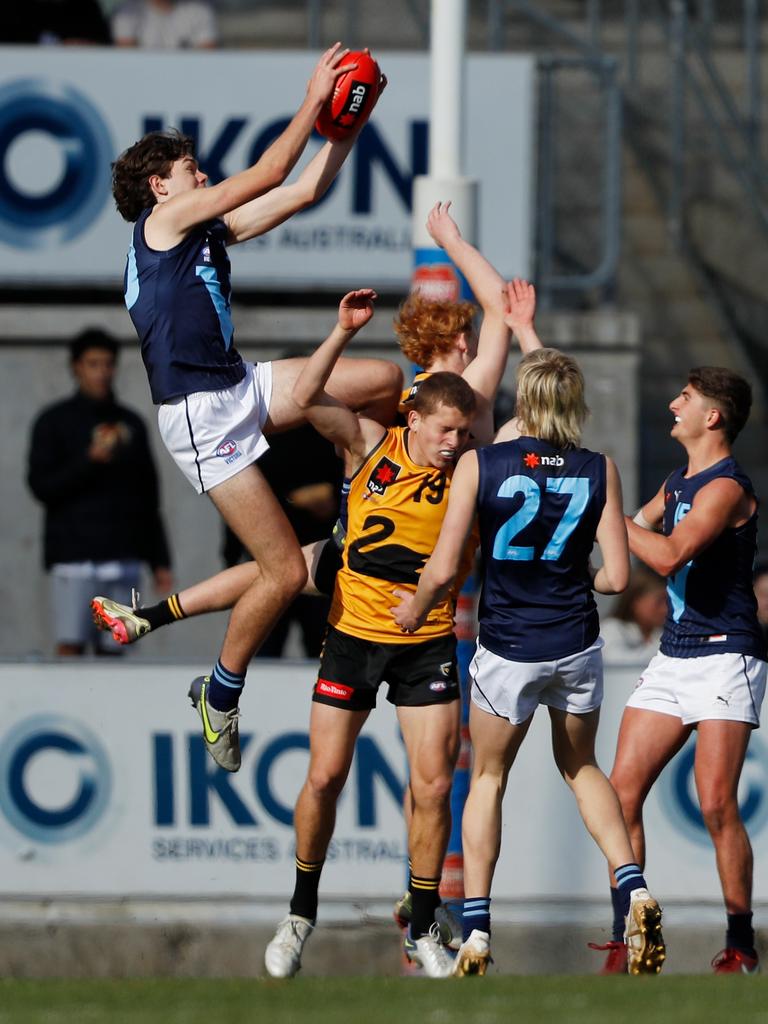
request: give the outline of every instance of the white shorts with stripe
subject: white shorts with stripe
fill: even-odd
[[[642,674],[635,689],[627,702],[627,707],[658,712],[679,717],[683,724],[693,724],[705,720],[720,720],[745,722],[758,728],[761,707],[766,687],[768,664],[764,660],[736,653],[725,653],[689,658],[670,657],[659,652],[653,658]]]
[[[603,697],[602,639],[598,638],[594,645],[580,652],[563,658],[541,662],[521,662],[507,660],[484,648],[479,641],[469,669],[472,684],[471,700],[481,710],[507,719],[513,724],[522,724],[533,714],[539,704],[576,714],[585,714],[600,707]]]
[[[269,411],[272,389],[272,363],[266,362],[256,364],[246,363],[246,376],[237,384],[223,390],[196,392],[170,400],[160,405],[158,412],[158,425],[163,442],[179,468],[198,493],[206,493],[254,462],[268,449],[269,445],[262,432]]]

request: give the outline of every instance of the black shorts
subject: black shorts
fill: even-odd
[[[397,643],[380,643],[351,636],[329,626],[322,654],[318,679],[313,692],[313,701],[349,710],[370,710],[375,707],[378,688],[383,681],[388,685],[387,701],[398,707],[434,705],[458,700],[460,693],[456,657],[456,639],[453,634],[419,642]]]

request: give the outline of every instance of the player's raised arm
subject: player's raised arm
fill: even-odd
[[[543,347],[535,329],[534,322],[536,307],[536,294],[534,285],[521,278],[515,278],[504,285],[502,299],[504,307],[504,316],[505,322],[516,338],[523,355]]]
[[[458,227],[450,214],[450,202],[439,202],[430,211],[427,221],[427,228],[434,241],[441,246],[466,279],[483,311],[483,318],[479,337],[477,355],[462,374],[481,400],[489,406],[494,399],[505,368],[509,344],[509,331],[504,321],[504,309],[502,293],[505,286],[504,279],[480,252],[462,237]]]
[[[195,225],[224,215],[283,183],[301,155],[323,105],[331,95],[337,78],[342,74],[357,67],[354,63],[343,63],[348,51],[337,42],[325,52],[316,66],[309,82],[303,103],[285,130],[253,166],[209,188],[205,187],[206,176],[196,170],[196,185],[179,189],[172,176],[168,179],[154,174],[149,183],[157,197],[157,205],[151,216],[154,230],[161,233],[166,244],[169,236],[182,237]]]
[[[415,593],[397,589],[392,592],[402,601],[391,613],[403,632],[416,632],[424,623],[430,610],[446,596],[458,572],[462,556],[474,521],[479,480],[478,459],[475,451],[468,451],[460,458],[454,473],[446,513],[434,551],[424,567]]]
[[[325,194],[337,175],[355,143],[368,118],[360,121],[355,132],[343,141],[327,142],[304,169],[294,183],[275,188],[226,214],[224,218],[229,230],[228,244],[232,244],[245,241],[263,234],[282,223],[295,213],[314,204]],[[383,75],[371,113],[386,85],[386,79]]]
[[[372,289],[360,289],[349,293],[341,300],[337,324],[325,340],[308,359],[294,385],[292,395],[294,401],[304,413],[308,421],[326,438],[349,453],[353,462],[361,462],[371,448],[385,433],[384,428],[373,421],[359,418],[351,409],[339,402],[325,391],[325,386],[338,360],[351,339],[373,317],[376,294]]]

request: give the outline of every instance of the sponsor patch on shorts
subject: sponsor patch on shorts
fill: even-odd
[[[328,697],[348,701],[352,699],[354,692],[354,688],[338,683],[329,681],[322,679],[318,679],[315,688],[315,693]]]
[[[429,684],[430,691],[435,692],[445,692],[448,688],[449,684],[443,680],[438,680]]]

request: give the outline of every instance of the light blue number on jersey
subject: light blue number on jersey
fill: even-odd
[[[493,557],[498,560],[511,560],[530,561],[534,559],[534,548],[530,546],[517,546],[512,542],[534,519],[539,509],[541,500],[541,488],[532,478],[518,475],[505,479],[497,493],[498,497],[511,499],[522,493],[524,499],[523,504],[498,530],[493,545]],[[570,495],[570,499],[552,537],[541,556],[542,560],[557,560],[561,555],[567,540],[578,524],[588,504],[590,491],[588,478],[568,477],[551,477],[546,480],[546,492]]]

